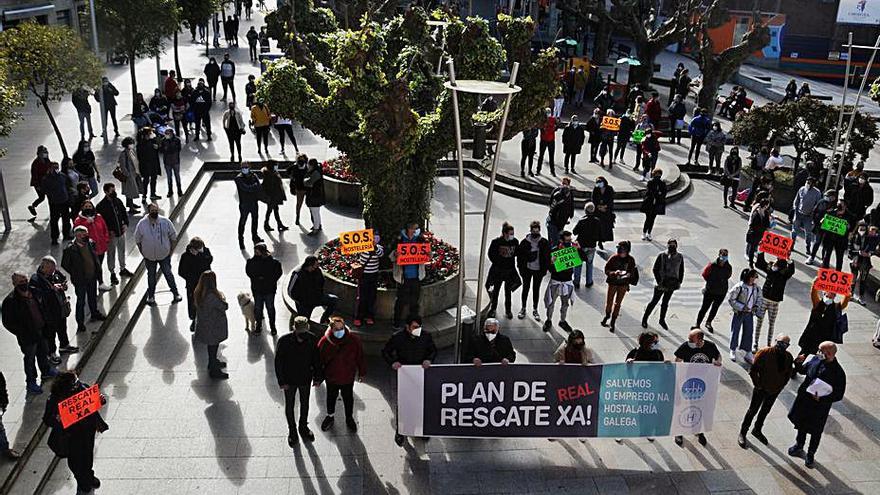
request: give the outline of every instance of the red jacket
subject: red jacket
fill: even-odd
[[[557,119],[551,116],[552,117],[547,117],[541,131],[541,141],[548,142],[555,140],[555,136]]]
[[[648,116],[651,122],[655,127],[659,124],[661,117],[662,112],[660,102],[656,98],[652,98],[646,103],[645,112]]]
[[[169,76],[164,83],[164,93],[167,99],[172,100],[176,97],[176,95],[179,90],[179,85],[175,79]]]
[[[51,167],[52,162],[48,160],[44,160],[37,158],[32,162],[31,169],[31,179],[30,183],[31,187],[41,188],[42,180],[48,173]]]
[[[347,327],[345,336],[340,340],[332,336],[332,332],[329,327],[318,343],[318,347],[326,381],[331,384],[338,385],[346,385],[354,383],[356,374],[361,377],[365,376],[366,370],[366,365],[362,342],[358,336],[351,333]]]
[[[95,243],[95,255],[101,255],[107,252],[109,241],[109,232],[106,223],[101,215],[97,214],[92,221],[80,214],[76,218],[73,223],[73,227],[83,225],[87,227],[90,239]]]

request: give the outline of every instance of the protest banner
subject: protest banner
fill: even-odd
[[[554,268],[556,272],[558,272],[577,267],[581,265],[582,261],[579,255],[577,248],[572,246],[570,247],[562,248],[551,253],[551,258],[554,263]]]
[[[423,264],[431,261],[431,254],[430,243],[423,242],[421,243],[401,243],[397,245],[397,256],[396,263],[399,265],[404,265]]]
[[[610,131],[615,132],[619,131],[621,119],[616,117],[603,116],[600,128],[606,130]]]
[[[641,129],[637,129],[633,131],[631,138],[632,142],[637,143],[641,143],[644,139],[645,135],[645,131]]]
[[[101,396],[98,385],[96,384],[58,403],[58,409],[63,429],[66,428],[99,411],[102,407]]]
[[[848,225],[847,221],[841,218],[829,214],[825,214],[822,219],[819,229],[840,235],[844,235],[846,233]]]
[[[788,259],[793,245],[792,239],[784,236],[773,233],[769,231],[765,231],[759,246],[759,251],[775,256],[782,259]]]
[[[814,283],[814,287],[819,291],[829,292],[842,295],[850,294],[853,278],[852,274],[828,268],[820,268]]]
[[[349,255],[372,251],[374,247],[373,229],[365,229],[361,230],[340,233],[339,239],[341,255]]]
[[[398,401],[398,432],[407,436],[494,438],[525,437],[545,438],[586,437],[652,437],[701,433],[712,430],[721,368],[707,364],[685,363],[620,363],[588,366],[548,364],[486,365],[476,368],[470,365],[435,365],[425,369],[420,366],[402,366],[398,372],[398,397],[407,399]]]

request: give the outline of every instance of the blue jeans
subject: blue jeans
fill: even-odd
[[[316,306],[321,306],[325,310],[320,319],[319,324],[327,321],[335,309],[338,299],[336,295],[332,294],[323,294],[318,304],[317,305],[307,304],[299,301],[295,301],[296,305],[297,314],[304,317],[311,319],[311,314]]]
[[[548,215],[546,220],[547,236],[548,241],[552,251],[559,242],[559,237],[561,229],[555,226]]]
[[[270,328],[276,329],[275,320],[276,315],[274,302],[275,298],[275,293],[274,293],[262,294],[254,293],[255,313],[255,318],[257,322],[258,328],[262,326],[263,310],[264,304],[268,315]]]
[[[76,300],[75,317],[78,324],[84,324],[85,314],[85,307],[87,301],[88,303],[90,314],[93,318],[98,313],[97,304],[97,278],[91,281],[74,284]]]
[[[151,299],[155,297],[155,290],[157,282],[157,265],[161,271],[169,287],[174,295],[178,296],[178,291],[173,274],[169,255],[162,260],[156,261],[144,259],[147,271],[147,278],[148,282],[147,297]]]
[[[799,213],[796,212],[793,217],[791,232],[793,243],[799,235],[803,235],[805,237],[808,251],[812,248],[812,246],[815,241],[815,235],[813,232],[813,222],[810,216]]]
[[[575,286],[579,286],[582,270],[585,271],[585,277],[586,285],[589,286],[593,284],[593,261],[595,256],[596,248],[586,248],[579,251],[583,264],[574,268],[574,279],[573,279]]]
[[[39,367],[41,374],[45,377],[49,371],[50,365],[47,358],[49,351],[46,341],[41,338],[36,342],[20,346],[23,357],[24,368],[27,385],[36,385],[37,381],[37,364]]]
[[[738,348],[751,353],[753,341],[754,317],[754,313],[739,312],[735,312],[732,319],[731,325],[730,346],[730,350],[734,351]],[[739,332],[742,327],[742,333]]]

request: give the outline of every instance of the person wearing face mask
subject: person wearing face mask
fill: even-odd
[[[793,358],[787,350],[790,344],[790,338],[786,335],[778,335],[774,345],[765,347],[757,351],[749,373],[754,387],[749,406],[742,422],[737,441],[740,447],[745,448],[749,446],[746,435],[755,418],[754,427],[751,432],[753,436],[766,446],[769,442],[761,431],[766,418],[780,393],[794,374]]]
[[[89,102],[89,90],[85,87],[81,87],[74,90],[71,95],[73,105],[77,111],[80,132],[82,141],[86,139],[85,128],[87,126],[89,134],[88,140],[91,140],[95,138],[92,125],[91,116],[91,106]]]
[[[722,129],[720,122],[714,121],[711,129],[707,134],[705,140],[706,147],[709,157],[708,173],[712,174],[721,174],[721,160],[727,140],[728,136]]]
[[[91,198],[98,194],[98,183],[101,179],[100,173],[97,167],[95,156],[88,141],[81,141],[78,146],[72,157],[75,169],[79,173],[81,180],[88,182],[91,193]]]
[[[420,315],[421,280],[425,278],[426,269],[424,264],[402,266],[396,263],[397,257],[397,244],[402,243],[417,243],[425,241],[421,230],[416,222],[409,222],[389,248],[390,253],[389,257],[393,263],[392,276],[397,285],[397,289],[392,324],[393,329],[400,329],[404,318],[416,317]]]
[[[396,331],[386,343],[382,351],[382,356],[386,363],[395,371],[399,370],[402,365],[420,365],[426,370],[437,357],[437,350],[431,334],[423,331],[421,318],[411,318],[403,330]],[[399,434],[396,426],[394,441],[398,446],[402,446],[405,441],[405,436]]]
[[[298,154],[294,163],[289,166],[287,170],[290,181],[289,190],[291,194],[296,196],[296,216],[295,224],[300,226],[301,210],[304,203],[307,190],[304,183],[305,177],[308,170],[308,158],[306,154]]]
[[[589,135],[588,141],[590,146],[590,158],[589,163],[599,163],[597,156],[600,143],[602,140],[602,132],[601,125],[602,117],[599,108],[595,108],[591,116],[584,126]]]
[[[839,200],[835,210],[829,210],[827,214],[845,221],[846,228],[843,233],[839,233],[828,231],[823,231],[822,236],[822,268],[829,268],[832,252],[834,252],[836,258],[835,269],[839,271],[843,268],[844,256],[848,243],[848,239],[851,233],[857,217],[851,214],[845,201]]]
[[[537,148],[536,143],[539,133],[539,128],[530,128],[522,131],[521,150],[521,177],[525,177],[526,172],[525,171],[526,162],[528,162],[528,174],[530,177],[534,177],[533,166],[534,156]]]
[[[228,104],[228,109],[224,112],[222,120],[222,126],[227,136],[230,152],[230,161],[235,162],[235,151],[237,148],[238,154],[238,161],[242,162],[241,149],[241,138],[245,131],[245,126],[241,112],[237,111],[234,101]]]
[[[752,209],[745,239],[746,243],[745,256],[749,263],[750,268],[754,268],[754,256],[763,237],[765,231],[769,229],[771,225],[771,208],[769,199],[761,199]]]
[[[58,239],[62,232],[59,228],[59,219],[62,223],[63,234],[66,239],[69,235],[70,229],[70,199],[69,187],[72,181],[66,174],[61,173],[59,164],[53,162],[47,174],[43,178],[41,182],[41,189],[45,194],[48,201],[50,214],[50,239],[53,246],[58,244]]]
[[[239,174],[234,179],[238,195],[239,205],[238,239],[240,249],[245,250],[244,237],[244,233],[248,217],[251,219],[251,235],[253,243],[257,244],[264,241],[258,236],[259,200],[263,188],[259,178],[251,171],[248,163],[242,163],[241,170]]]
[[[845,188],[844,199],[850,212],[857,218],[862,218],[873,203],[873,189],[868,182],[868,178],[866,174],[858,175],[856,180]]]
[[[796,358],[796,363],[801,371],[800,367],[809,355],[814,354],[819,348],[820,343],[827,341],[833,341],[840,336],[838,326],[849,302],[851,295],[846,295],[838,302],[836,295],[832,293],[818,292],[813,285],[811,292],[812,309],[806,326],[798,341],[800,349]]]
[[[73,228],[74,239],[63,251],[61,266],[67,272],[74,287],[76,296],[76,311],[77,333],[85,332],[85,306],[87,301],[89,308],[92,322],[106,320],[105,316],[98,310],[97,299],[98,273],[101,269],[99,260],[95,252],[95,244],[89,237],[89,231],[86,226],[82,225]]]
[[[188,244],[185,251],[180,256],[178,270],[178,275],[184,279],[187,298],[187,303],[188,315],[191,322],[190,329],[191,332],[195,331],[196,309],[193,298],[194,292],[202,273],[211,270],[211,265],[213,261],[213,257],[210,249],[206,247],[203,240],[198,237],[193,237]]]
[[[30,289],[36,296],[44,311],[43,316],[45,321],[44,336],[51,355],[50,360],[51,364],[60,364],[61,358],[55,354],[56,348],[61,355],[79,352],[78,347],[70,345],[67,329],[66,317],[68,316],[70,307],[67,298],[66,291],[68,287],[67,279],[61,271],[57,269],[57,261],[51,256],[44,256],[30,280]],[[54,343],[57,335],[58,346]]]
[[[576,173],[575,168],[575,164],[577,157],[580,153],[585,139],[584,127],[579,124],[577,115],[573,115],[569,123],[563,131],[562,138],[564,158],[565,174],[569,173],[569,166],[572,174]]]
[[[674,353],[675,358],[675,362],[681,362],[694,363],[718,366],[722,365],[720,352],[715,344],[705,340],[705,335],[703,331],[699,329],[692,329],[688,334],[687,341],[680,345]],[[707,439],[703,433],[697,433],[698,442],[703,446],[707,446]],[[675,443],[679,446],[683,446],[683,437],[679,435],[674,437]]]
[[[104,220],[107,226],[109,237],[107,253],[107,261],[111,285],[118,285],[119,281],[115,271],[118,257],[121,276],[131,277],[132,273],[127,270],[125,261],[126,251],[125,234],[129,225],[129,221],[125,206],[117,196],[115,184],[105,183],[103,187],[104,197],[96,206],[96,211]]]
[[[555,257],[552,252],[563,248],[574,247],[579,249],[579,245],[573,241],[571,231],[562,231],[559,244],[551,250],[550,263],[550,280],[545,291],[544,300],[546,311],[546,319],[542,328],[544,332],[549,332],[552,327],[552,317],[556,299],[560,300],[560,315],[559,326],[567,332],[571,332],[571,328],[566,319],[569,306],[573,304],[574,296],[574,286],[572,280],[574,268],[557,271],[554,265]]]
[[[625,363],[642,362],[664,362],[664,356],[660,347],[659,336],[653,332],[642,332],[638,338],[638,346],[629,351],[625,359]]]
[[[850,237],[849,244],[849,250],[850,266],[853,277],[852,293],[857,294],[854,300],[861,305],[865,304],[862,298],[864,295],[865,287],[868,275],[872,266],[871,261],[871,257],[878,254],[878,249],[880,249],[880,233],[878,233],[878,227],[873,225],[868,227],[862,219],[857,226],[856,232]],[[856,286],[858,286],[858,292],[856,292]]]
[[[288,428],[288,445],[293,447],[301,435],[304,440],[311,442],[316,438],[308,426],[310,391],[311,386],[318,387],[323,380],[323,369],[315,335],[309,331],[309,320],[301,315],[294,318],[290,328],[291,332],[279,338],[276,346],[274,363],[276,377],[285,399],[285,412]],[[294,408],[297,395],[299,395],[299,426],[294,415]]]
[[[754,318],[756,314],[762,319],[765,307],[761,289],[757,282],[760,275],[753,269],[744,269],[741,273],[739,282],[730,289],[727,295],[728,304],[733,308],[733,315],[731,324],[729,348],[731,360],[735,362],[737,358],[737,349],[742,349],[745,353],[744,360],[751,364],[753,360],[752,346],[753,340]]]
[[[177,240],[177,231],[173,224],[168,218],[159,215],[159,206],[152,202],[148,207],[148,214],[139,221],[135,229],[135,241],[146,265],[148,285],[146,299],[147,305],[155,305],[155,290],[157,282],[157,268],[160,269],[173,295],[172,305],[182,300],[177,288],[170,262],[173,246]]]
[[[379,233],[374,230],[373,249],[367,252],[363,252],[358,255],[358,260],[363,268],[362,275],[358,278],[354,325],[357,329],[364,323],[369,326],[374,325],[375,310],[379,273],[380,261],[384,254],[384,248],[380,243],[381,239]]]
[[[113,125],[116,138],[120,136],[118,129],[116,114],[116,109],[117,103],[116,98],[119,94],[119,92],[105,75],[102,79],[101,88],[96,89],[94,93],[95,100],[99,102],[104,99],[104,115],[102,119],[103,126],[102,133],[103,138],[106,134],[106,126],[108,113]]]
[[[222,62],[220,65],[220,79],[222,84],[223,92],[222,100],[226,101],[227,97],[227,91],[231,93],[232,101],[235,102],[234,78],[236,70],[234,62],[230,58],[229,53],[226,53]]]
[[[725,160],[722,172],[721,182],[723,189],[722,194],[723,198],[724,208],[735,208],[735,196],[736,195],[740,172],[742,168],[742,161],[739,155],[738,146],[733,146]]]
[[[652,270],[655,280],[655,285],[652,298],[646,307],[641,322],[643,328],[648,328],[648,319],[659,301],[661,304],[659,324],[664,330],[669,330],[665,319],[672,294],[680,288],[684,275],[684,260],[682,255],[676,251],[678,246],[676,239],[669,239],[667,243],[667,250],[656,257]]]
[[[815,188],[816,180],[814,176],[808,176],[805,183],[797,192],[792,205],[792,221],[791,232],[793,249],[799,234],[804,236],[806,243],[806,253],[811,252],[814,240],[813,225],[812,220],[814,211],[822,197],[822,194],[816,186]]]
[[[599,163],[600,167],[604,167],[606,154],[609,160],[608,166],[610,171],[614,163],[614,143],[616,139],[617,131],[609,129],[604,129],[600,127],[600,143],[598,152],[599,156]],[[606,116],[614,118],[616,115],[612,109],[607,109]]]
[[[330,316],[334,311],[338,300],[337,295],[324,293],[324,278],[316,256],[308,256],[297,270],[291,275],[287,290],[289,297],[294,301],[297,314],[310,319],[313,311],[316,307],[321,307],[325,310],[318,321],[322,324],[329,320]]]
[[[542,167],[545,151],[548,152],[549,167],[552,176],[556,177],[554,160],[555,140],[556,131],[558,127],[558,116],[553,115],[550,108],[545,108],[545,120],[541,126],[538,160],[536,175],[540,175]]]
[[[118,156],[116,169],[113,174],[115,178],[120,181],[120,185],[122,193],[126,198],[126,205],[128,208],[128,213],[132,215],[138,214],[141,211],[135,201],[139,195],[142,181],[139,171],[139,167],[138,158],[135,149],[135,141],[131,137],[127,137],[122,140],[122,150]]]
[[[621,164],[625,165],[624,155],[630,141],[636,125],[629,112],[625,112],[621,117],[620,127],[617,136],[617,141],[616,146],[612,155],[612,164],[619,158]]]
[[[282,274],[281,262],[274,258],[265,243],[257,243],[254,248],[254,256],[246,262],[246,273],[251,283],[251,290],[254,297],[255,309],[256,328],[253,333],[258,336],[262,330],[263,313],[264,305],[268,316],[271,335],[277,335],[275,320],[276,313],[274,304],[278,281]]]
[[[282,179],[278,172],[278,163],[270,160],[267,165],[262,168],[263,182],[262,184],[264,195],[268,200],[267,209],[264,220],[264,231],[269,232],[274,230],[269,224],[270,214],[274,213],[275,218],[278,230],[282,232],[290,229],[282,223],[279,208],[287,199],[282,182]]]
[[[574,268],[574,288],[579,290],[580,286],[581,271],[585,271],[585,285],[588,289],[593,286],[593,262],[595,255],[597,243],[601,236],[601,222],[595,213],[595,205],[591,202],[587,202],[584,207],[584,215],[575,226],[572,232],[577,238],[577,242],[579,246],[579,254],[583,264]]]
[[[604,317],[600,324],[604,327],[609,327],[609,332],[614,332],[616,321],[619,315],[623,300],[630,287],[638,284],[639,278],[638,267],[634,259],[630,254],[631,250],[631,241],[620,241],[617,245],[617,252],[608,259],[604,268],[608,288],[606,297]]]
[[[614,241],[614,226],[616,218],[614,211],[614,201],[615,193],[613,188],[603,176],[597,176],[595,183],[595,187],[592,192],[591,200],[596,206],[597,213],[602,225],[601,237],[598,241],[598,246],[600,250],[604,250],[604,241]]]
[[[45,146],[40,145],[37,150],[37,156],[33,161],[31,165],[30,172],[31,179],[30,184],[34,189],[37,195],[37,199],[27,206],[31,215],[30,222],[34,221],[37,215],[36,206],[43,202],[46,197],[42,187],[42,181],[51,169],[53,163],[49,159],[48,151]]]
[[[464,357],[463,362],[471,362],[474,366],[478,367],[485,364],[499,363],[505,365],[515,362],[516,355],[511,342],[507,336],[500,333],[500,325],[499,321],[493,318],[489,318],[484,323],[483,331],[478,335],[472,336],[467,355]]]
[[[536,321],[541,321],[538,309],[538,305],[541,282],[549,269],[550,261],[550,245],[547,239],[541,236],[540,222],[536,220],[531,222],[529,235],[525,236],[519,245],[517,252],[517,266],[522,280],[521,309],[518,315],[518,319],[525,319],[526,311],[529,290],[531,286],[533,308],[532,315]]]
[[[157,178],[161,173],[159,154],[159,144],[155,137],[154,129],[150,128],[144,128],[138,135],[138,141],[136,147],[137,159],[140,175],[142,179],[141,189],[142,203],[146,205],[148,191],[152,200],[156,200],[162,198],[156,194],[156,186]]]
[[[358,427],[353,415],[354,405],[353,389],[355,380],[362,382],[366,372],[366,363],[362,343],[360,337],[350,332],[341,317],[332,317],[325,333],[318,342],[318,347],[327,387],[327,400],[326,407],[327,415],[321,425],[321,431],[327,431],[333,426],[337,399],[341,393],[345,410],[346,420],[346,425],[349,431],[356,432]]]
[[[643,229],[642,240],[650,241],[655,220],[658,215],[665,215],[667,187],[662,178],[662,170],[655,168],[651,173],[651,180],[647,183],[647,187],[645,196],[640,207],[640,211],[645,214],[645,219]]]
[[[97,213],[96,209],[91,200],[88,200],[84,202],[79,214],[73,223],[74,228],[81,225],[88,229],[89,238],[94,242],[96,255],[98,260],[97,273],[97,278],[99,285],[99,291],[104,292],[108,291],[112,288],[104,283],[102,265],[109,245],[110,237],[106,222],[101,214]]]
[[[706,265],[702,273],[702,277],[706,282],[702,292],[703,296],[702,304],[698,312],[696,321],[692,329],[699,329],[707,312],[706,329],[711,333],[715,332],[712,323],[722,302],[727,294],[728,290],[728,281],[732,275],[732,268],[729,262],[728,249],[720,249],[718,256],[715,260]]]
[[[268,106],[261,100],[257,100],[250,108],[250,113],[251,121],[256,138],[257,148],[258,154],[261,154],[261,142],[266,154],[269,154],[268,143],[272,120],[272,115]]]
[[[216,98],[217,83],[220,77],[221,70],[219,65],[217,63],[215,57],[210,57],[208,62],[205,66],[203,72],[206,77],[211,96],[210,101],[213,102]]]
[[[182,148],[180,139],[176,136],[171,128],[166,128],[164,138],[161,142],[160,149],[161,149],[168,187],[167,197],[170,198],[174,196],[174,184],[176,183],[178,196],[183,196],[180,175],[180,152]]]
[[[836,358],[837,348],[834,342],[823,341],[812,359],[804,365],[806,377],[798,390],[797,395],[787,417],[798,431],[795,444],[788,449],[788,455],[795,457],[804,457],[806,468],[812,468],[815,462],[814,457],[829,414],[833,403],[843,400],[846,387],[846,374]],[[824,381],[826,390],[816,391],[814,387]],[[807,434],[811,435],[808,450],[804,452]],[[830,392],[826,389],[830,386]]]
[[[764,253],[758,253],[756,265],[757,269],[766,272],[766,278],[762,291],[763,301],[762,306],[763,310],[758,315],[754,339],[754,352],[758,350],[765,315],[768,320],[767,346],[773,341],[774,329],[780,303],[782,302],[787,282],[794,275],[795,267],[793,260],[777,259],[772,265],[766,262]]]
[[[154,92],[154,96],[150,99],[148,106],[150,111],[159,116],[163,121],[169,117],[170,113],[170,104],[168,99],[163,92],[156,88]]]
[[[669,102],[668,112],[670,123],[670,143],[677,144],[681,144],[682,132],[685,126],[684,119],[687,113],[686,107],[683,101],[681,95],[676,95],[670,103]]]
[[[574,329],[562,343],[558,346],[553,355],[554,359],[557,364],[580,364],[585,366],[594,362],[593,357],[593,351],[589,348],[585,346],[585,338],[583,332],[578,329]]]
[[[222,370],[227,364],[219,360],[217,356],[219,345],[228,338],[228,322],[226,313],[228,309],[228,303],[223,293],[219,291],[215,272],[209,270],[202,272],[193,293],[193,302],[196,309],[196,315],[194,331],[194,340],[206,345],[208,358],[207,366],[210,378],[215,379],[226,379],[230,376]]]
[[[56,376],[58,372],[53,368],[48,360],[50,352],[44,335],[46,323],[44,316],[45,310],[36,296],[29,287],[28,278],[24,273],[14,272],[11,277],[13,289],[5,298],[2,303],[2,322],[4,327],[15,336],[23,356],[24,368],[27,394],[37,395],[42,393],[42,388],[37,382],[37,368],[38,366],[43,380]]]
[[[322,166],[313,158],[308,161],[308,168],[303,183],[306,189],[305,198],[306,205],[309,209],[312,225],[308,235],[315,235],[322,231],[321,207],[325,205],[325,199]]]
[[[513,226],[504,221],[501,231],[501,236],[493,239],[489,246],[487,254],[490,261],[490,266],[486,280],[486,287],[490,297],[490,308],[487,316],[494,319],[502,284],[504,285],[505,305],[505,314],[508,319],[513,319],[511,306],[512,302],[512,292],[519,288],[522,283],[516,269],[515,260],[518,242],[515,236]]]
[[[195,123],[194,141],[199,141],[201,136],[202,126],[204,126],[207,137],[207,141],[212,141],[211,121],[210,112],[213,100],[204,80],[200,78],[196,87],[193,91],[190,97],[190,105],[194,113]]]
[[[809,250],[809,257],[805,264],[812,265],[816,265],[816,256],[824,238],[825,231],[820,228],[823,217],[828,213],[836,208],[838,193],[835,189],[828,189],[821,200],[819,200],[812,212],[812,224],[815,239],[811,250]]]
[[[710,129],[712,120],[704,110],[700,108],[696,108],[694,112],[694,117],[691,121],[688,128],[691,141],[690,147],[688,155],[687,164],[691,164],[691,158],[694,157],[694,163],[699,167],[699,157],[701,148]]]
[[[552,244],[558,243],[559,237],[559,233],[574,215],[574,205],[573,194],[570,187],[571,181],[569,177],[563,177],[560,185],[553,189],[550,195],[549,206],[549,212],[546,221],[546,225],[548,233],[548,241]]]

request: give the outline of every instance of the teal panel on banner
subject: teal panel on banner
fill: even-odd
[[[676,377],[675,365],[669,364],[664,366],[657,363],[631,363],[627,364],[607,364],[603,366],[598,417],[598,437],[625,437],[664,436],[669,435],[670,423],[674,408]]]

